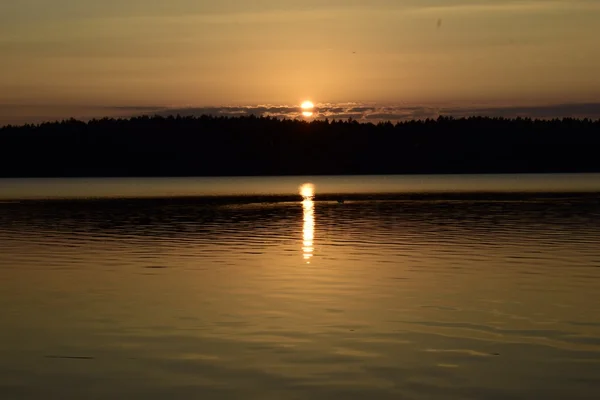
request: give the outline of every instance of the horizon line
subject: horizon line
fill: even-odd
[[[386,104],[373,102],[315,103],[313,114],[308,118],[302,115],[303,110],[300,106],[278,105],[266,103],[255,105],[205,106],[150,106],[146,105],[96,106],[79,106],[53,105],[49,106],[28,104],[0,104],[0,126],[30,125],[74,119],[86,121],[105,118],[131,118],[139,116],[168,116],[172,115],[191,116],[211,115],[232,117],[253,115],[274,117],[280,119],[301,119],[310,120],[339,119],[344,120],[351,118],[360,122],[397,122],[415,120],[437,119],[440,115],[459,118],[472,116],[487,117],[546,119],[566,118],[585,119],[600,119],[600,101],[598,102],[572,102],[520,105],[452,105],[440,106],[430,105]],[[49,109],[54,112],[42,112]]]

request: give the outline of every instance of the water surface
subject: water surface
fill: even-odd
[[[397,183],[382,192],[398,194],[381,196],[364,189],[362,198],[340,190],[323,190],[332,196],[319,198],[320,188],[341,187],[349,181],[332,177],[316,179],[316,196],[296,194],[306,178],[283,178],[291,190],[268,190],[259,197],[219,201],[178,193],[163,197],[124,195],[85,195],[85,186],[63,181],[78,191],[77,199],[11,202],[0,204],[0,389],[2,399],[76,398],[181,399],[195,398],[218,399],[533,399],[597,399],[600,393],[600,196],[589,189],[596,181],[588,175],[585,190],[571,187],[568,194],[536,182],[541,192],[446,195],[434,189],[425,197],[407,197]],[[236,195],[240,185],[259,181],[238,179],[226,195]],[[391,178],[350,178],[355,187],[365,183]],[[34,197],[41,198],[39,187],[18,182]]]
[[[60,178],[0,179],[0,200],[98,198],[146,198],[169,197],[231,196],[296,196],[298,192],[298,185],[304,182],[310,182],[317,186],[316,196],[331,194],[362,194],[461,193],[470,193],[559,192],[600,192],[600,174],[589,173],[587,174],[531,174],[509,175],[426,175],[404,176],[397,175],[381,176],[258,177],[153,178]]]

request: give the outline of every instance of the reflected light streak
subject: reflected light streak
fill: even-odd
[[[307,183],[300,187],[300,194],[303,198],[302,204],[303,208],[303,256],[307,263],[310,264],[310,260],[313,256],[314,250],[314,233],[315,229],[314,206],[314,185]]]

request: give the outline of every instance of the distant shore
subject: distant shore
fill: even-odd
[[[267,117],[141,117],[129,119],[104,119],[85,122],[74,120],[34,125],[0,127],[0,177],[124,177],[235,176],[435,174],[548,173],[600,172],[600,120],[557,119],[553,120],[511,119],[477,117],[458,119],[443,117],[433,120],[412,121],[396,123],[361,123],[351,119],[343,121],[320,121],[284,120]]]

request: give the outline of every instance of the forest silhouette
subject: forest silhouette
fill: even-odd
[[[512,119],[477,117],[455,119],[451,117],[393,123],[360,123],[355,120],[336,121],[322,120],[307,121],[253,116],[229,117],[206,116],[196,117],[153,117],[145,116],[128,119],[101,119],[84,122],[73,119],[57,122],[0,128],[0,176],[5,177],[230,176],[295,175],[499,173],[600,172],[600,120],[576,119],[533,120],[526,118]]]

